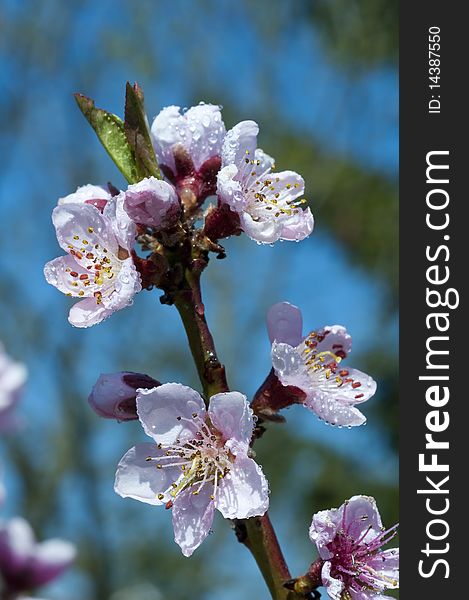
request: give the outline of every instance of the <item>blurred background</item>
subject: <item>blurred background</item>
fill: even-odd
[[[263,316],[270,305],[285,299],[302,307],[306,330],[334,322],[346,325],[355,342],[349,364],[369,373],[378,381],[378,394],[363,407],[369,424],[354,430],[330,428],[297,406],[286,413],[288,425],[274,425],[255,448],[271,485],[271,515],[293,574],[302,574],[316,555],[307,533],[313,512],[338,505],[357,492],[375,496],[386,526],[397,521],[397,179],[398,153],[397,0],[200,1],[112,0],[2,0],[0,7],[1,206],[0,269],[0,338],[13,358],[27,363],[30,377],[19,410],[22,429],[0,439],[2,469],[8,496],[1,516],[24,515],[30,520],[39,537],[61,536],[77,544],[80,556],[74,568],[39,594],[51,600],[268,599],[267,591],[248,551],[236,542],[228,523],[216,516],[213,534],[189,561],[173,542],[169,513],[113,494],[115,464],[131,445],[146,438],[137,422],[120,424],[99,419],[88,407],[87,396],[99,373],[126,370],[145,372],[162,381],[178,381],[200,388],[175,308],[160,305],[157,291],[137,295],[134,305],[90,330],[75,330],[66,322],[70,300],[44,282],[43,263],[61,254],[50,219],[56,200],[86,183],[125,183],[76,107],[71,93],[78,91],[95,98],[97,105],[122,115],[126,80],[142,84],[150,121],[166,105],[190,106],[202,100],[223,105],[227,129],[242,119],[255,119],[260,125],[259,145],[275,157],[278,169],[294,169],[306,178],[306,194],[316,220],[315,233],[303,243],[260,247],[245,237],[228,240],[226,261],[212,261],[204,276],[206,313],[232,388],[252,396],[270,369],[269,345]]]

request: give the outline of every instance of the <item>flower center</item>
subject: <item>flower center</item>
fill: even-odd
[[[283,216],[291,216],[300,212],[302,204],[306,203],[305,199],[300,200],[290,199],[290,191],[299,187],[299,183],[280,183],[280,178],[274,176],[269,172],[270,168],[265,169],[259,168],[262,162],[258,159],[249,159],[249,151],[246,151],[246,156],[238,176],[242,184],[244,194],[248,201],[246,209],[254,220],[260,221],[263,218],[277,218]]]
[[[103,296],[110,296],[114,289],[114,282],[112,281],[117,275],[121,269],[121,260],[105,247],[99,243],[93,243],[88,240],[77,235],[73,236],[73,243],[68,244],[68,251],[82,268],[88,272],[83,273],[79,273],[71,268],[67,268],[66,270],[71,280],[71,286],[76,289],[76,295],[81,296],[90,296],[92,291],[98,305],[102,303]],[[94,229],[89,226],[88,231],[90,235],[94,233]]]
[[[175,444],[167,445],[158,444],[158,448],[165,450],[164,455],[159,457],[148,457],[147,460],[156,462],[156,468],[160,469],[172,467],[180,467],[183,475],[171,484],[170,496],[174,498],[182,491],[190,488],[193,495],[198,495],[205,485],[211,485],[213,489],[210,497],[214,501],[220,480],[224,478],[230,470],[233,456],[225,448],[217,432],[204,420],[194,413],[191,419],[177,416],[177,420],[196,424],[197,430],[193,438],[184,443],[177,439]],[[159,494],[158,498],[162,500],[165,494]]]
[[[332,554],[331,563],[331,576],[344,582],[344,589],[342,593],[342,600],[351,600],[350,590],[355,592],[369,590],[378,593],[389,587],[396,587],[398,582],[374,568],[374,560],[379,558],[384,568],[386,559],[380,552],[381,547],[386,544],[395,536],[397,525],[387,530],[382,531],[370,539],[368,535],[372,529],[371,524],[357,537],[352,536],[350,530],[353,525],[360,521],[368,520],[368,515],[358,516],[345,527],[345,515],[347,507],[345,505],[342,521],[342,526],[331,543],[327,547]]]
[[[316,387],[322,387],[324,391],[329,391],[331,384],[335,384],[337,388],[344,386],[349,386],[353,389],[357,389],[361,387],[361,382],[353,379],[347,369],[339,368],[339,364],[346,355],[341,344],[333,344],[332,350],[318,351],[318,345],[326,338],[328,331],[322,334],[313,331],[307,337],[297,348],[307,369],[309,375],[314,381]],[[364,396],[364,393],[357,392],[354,399],[358,400]]]

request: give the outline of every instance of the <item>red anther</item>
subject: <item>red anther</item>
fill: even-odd
[[[349,375],[349,371],[344,369],[344,370],[339,371],[339,375],[342,377],[347,377]]]
[[[70,276],[74,277],[78,277],[78,273],[74,271],[71,271],[70,274]]]
[[[87,274],[81,274],[79,277],[80,280],[85,280],[89,278],[89,275]]]
[[[356,394],[355,399],[359,399],[365,396],[364,395],[363,393],[362,393],[357,395]]]
[[[361,386],[361,382],[356,381],[352,383],[352,388],[357,388]]]
[[[167,510],[172,508],[173,504],[173,501],[171,500],[169,501],[165,504],[165,507]]]
[[[345,359],[347,355],[346,354],[343,350],[337,350],[335,353],[336,355],[342,359]]]

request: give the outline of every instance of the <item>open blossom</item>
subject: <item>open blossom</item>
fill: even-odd
[[[179,217],[181,210],[177,194],[173,186],[166,182],[150,176],[135,184],[129,186],[124,195],[124,209],[132,220],[136,223],[159,229],[167,228],[175,224]]]
[[[170,170],[171,180],[178,175],[178,167],[175,159],[178,149],[182,148],[190,159],[196,172],[203,171],[203,167],[207,162],[220,156],[222,145],[226,130],[221,115],[220,107],[215,105],[201,103],[182,112],[179,106],[170,106],[163,109],[154,120],[151,129],[152,139],[157,159],[166,174]]]
[[[114,312],[131,304],[135,294],[141,290],[141,280],[131,256],[136,234],[136,227],[123,208],[124,197],[122,193],[109,199],[101,212],[100,208],[88,203],[64,202],[53,210],[52,218],[59,244],[68,254],[55,259],[46,264],[44,271],[46,280],[68,296],[82,299],[70,309],[69,322],[76,327],[88,327],[102,321]]]
[[[137,399],[137,412],[146,434],[152,438],[152,443],[142,443],[129,450],[120,461],[116,474],[115,489],[118,494],[154,505],[165,505],[172,510],[175,539],[185,556],[190,556],[210,533],[215,507],[228,519],[243,519],[264,514],[268,507],[268,485],[260,467],[248,454],[253,428],[253,417],[245,396],[235,391],[213,395],[207,411],[200,395],[191,388],[175,383],[169,383],[150,390],[140,390]]]
[[[376,390],[376,383],[371,377],[356,369],[345,367],[341,364],[351,350],[352,339],[344,327],[339,325],[327,326],[311,332],[305,338],[302,333],[302,313],[297,307],[286,302],[282,302],[271,307],[267,316],[267,325],[272,348],[271,352],[273,368],[282,385],[297,387],[306,394],[303,404],[328,423],[341,426],[355,426],[363,424],[367,419],[354,405],[364,402],[373,396]]]
[[[15,428],[16,422],[14,411],[27,377],[27,372],[26,367],[22,364],[12,360],[4,350],[3,346],[0,343],[0,431],[7,431]]]
[[[314,220],[309,208],[303,210],[304,199],[298,199],[304,194],[304,179],[294,171],[273,172],[274,159],[257,147],[258,125],[253,121],[244,121],[239,123],[226,134],[222,150],[222,168],[218,174],[217,194],[221,202],[227,204],[232,211],[239,214],[241,226],[247,235],[259,243],[272,243],[278,240],[303,240],[313,231]]]
[[[0,574],[5,586],[9,592],[17,594],[46,584],[58,577],[72,564],[76,555],[75,547],[69,542],[59,539],[51,539],[40,543],[36,542],[34,534],[28,522],[22,518],[17,517],[0,523]]]
[[[399,585],[399,548],[381,550],[382,546],[389,542],[394,536],[397,525],[385,531],[374,498],[359,495],[353,497],[336,509],[326,510],[316,513],[313,517],[309,533],[311,539],[316,545],[320,556],[324,561],[321,572],[322,582],[332,600],[384,600],[388,597],[381,594],[387,589],[396,589]]]

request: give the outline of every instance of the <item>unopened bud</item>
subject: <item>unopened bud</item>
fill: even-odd
[[[99,416],[106,418],[115,419],[119,421],[130,420],[134,420],[138,418],[136,407],[136,391],[141,388],[146,389],[150,389],[159,386],[161,383],[145,374],[129,372],[119,372],[110,374],[101,374],[95,384],[88,399],[90,405]]]
[[[173,226],[177,221],[180,215],[181,209],[177,195],[174,187],[166,182],[153,177],[149,177],[135,184],[129,186],[125,193],[124,208],[128,215],[135,223],[158,229],[164,229]]]
[[[224,204],[217,207],[210,207],[206,215],[205,220],[204,233],[210,240],[214,241],[234,235],[240,235],[241,231],[240,222],[238,214],[230,210],[228,206]]]

